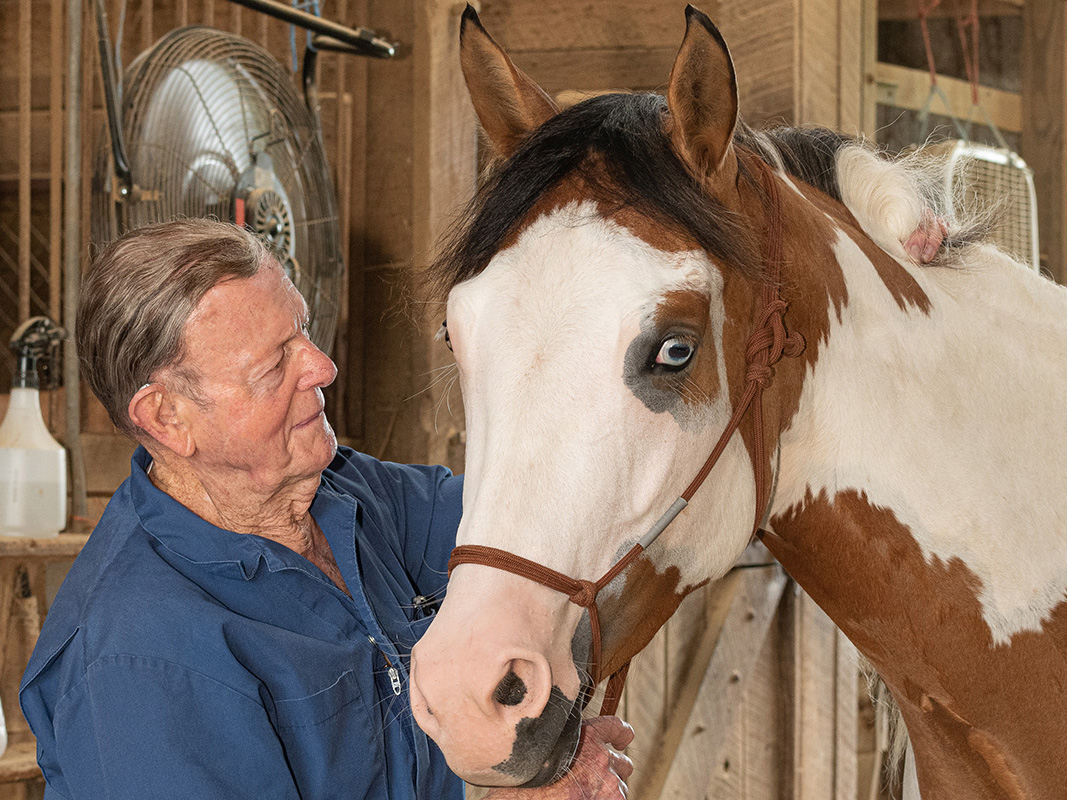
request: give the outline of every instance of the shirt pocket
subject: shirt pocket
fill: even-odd
[[[318,799],[368,797],[381,790],[385,780],[385,761],[383,753],[383,735],[380,722],[370,709],[374,691],[371,679],[360,683],[358,671],[350,670],[340,675],[330,686],[306,697],[275,701],[277,729],[302,798]]]

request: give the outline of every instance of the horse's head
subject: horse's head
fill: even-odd
[[[503,549],[569,576],[596,581],[654,524],[696,474],[731,415],[745,382],[745,343],[759,305],[764,196],[758,175],[732,143],[738,114],[736,81],[727,47],[709,19],[692,7],[666,96],[620,94],[595,98],[563,111],[495,45],[469,6],[463,21],[461,50],[464,73],[480,123],[503,164],[484,186],[438,270],[449,292],[446,334],[459,368],[467,419],[467,475],[459,542]],[[748,423],[730,441],[709,480],[669,531],[599,593],[603,657],[590,677],[590,615],[563,594],[508,572],[468,562],[454,569],[444,605],[412,656],[412,698],[416,721],[442,748],[451,767],[466,780],[484,785],[538,785],[552,781],[569,765],[577,740],[581,711],[593,681],[610,673],[646,645],[689,590],[723,574],[750,541],[756,505],[753,433]],[[714,543],[698,540],[707,529],[717,531]]]

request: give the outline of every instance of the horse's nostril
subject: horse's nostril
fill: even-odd
[[[493,697],[496,702],[502,705],[509,706],[515,706],[522,702],[527,692],[526,686],[522,679],[513,671],[509,671],[494,690]]]

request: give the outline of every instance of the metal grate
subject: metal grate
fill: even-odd
[[[1008,150],[962,140],[955,140],[934,146],[944,151],[946,158],[945,181],[958,214],[991,214],[990,241],[1037,271],[1040,267],[1036,197],[1032,171],[1018,155]]]

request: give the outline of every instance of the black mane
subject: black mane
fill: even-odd
[[[632,208],[677,233],[685,235],[718,260],[755,279],[762,273],[756,239],[744,220],[709,195],[675,153],[662,123],[667,107],[664,98],[653,94],[611,94],[595,97],[568,108],[534,131],[515,153],[486,179],[449,234],[427,277],[443,295],[456,284],[480,273],[520,226],[537,203],[567,176],[578,176],[591,188],[592,198],[611,210]],[[759,134],[740,124],[734,141],[774,165],[778,160],[787,171],[839,199],[834,162],[835,151],[850,140],[829,131],[784,128]],[[742,168],[742,179],[753,180]]]

